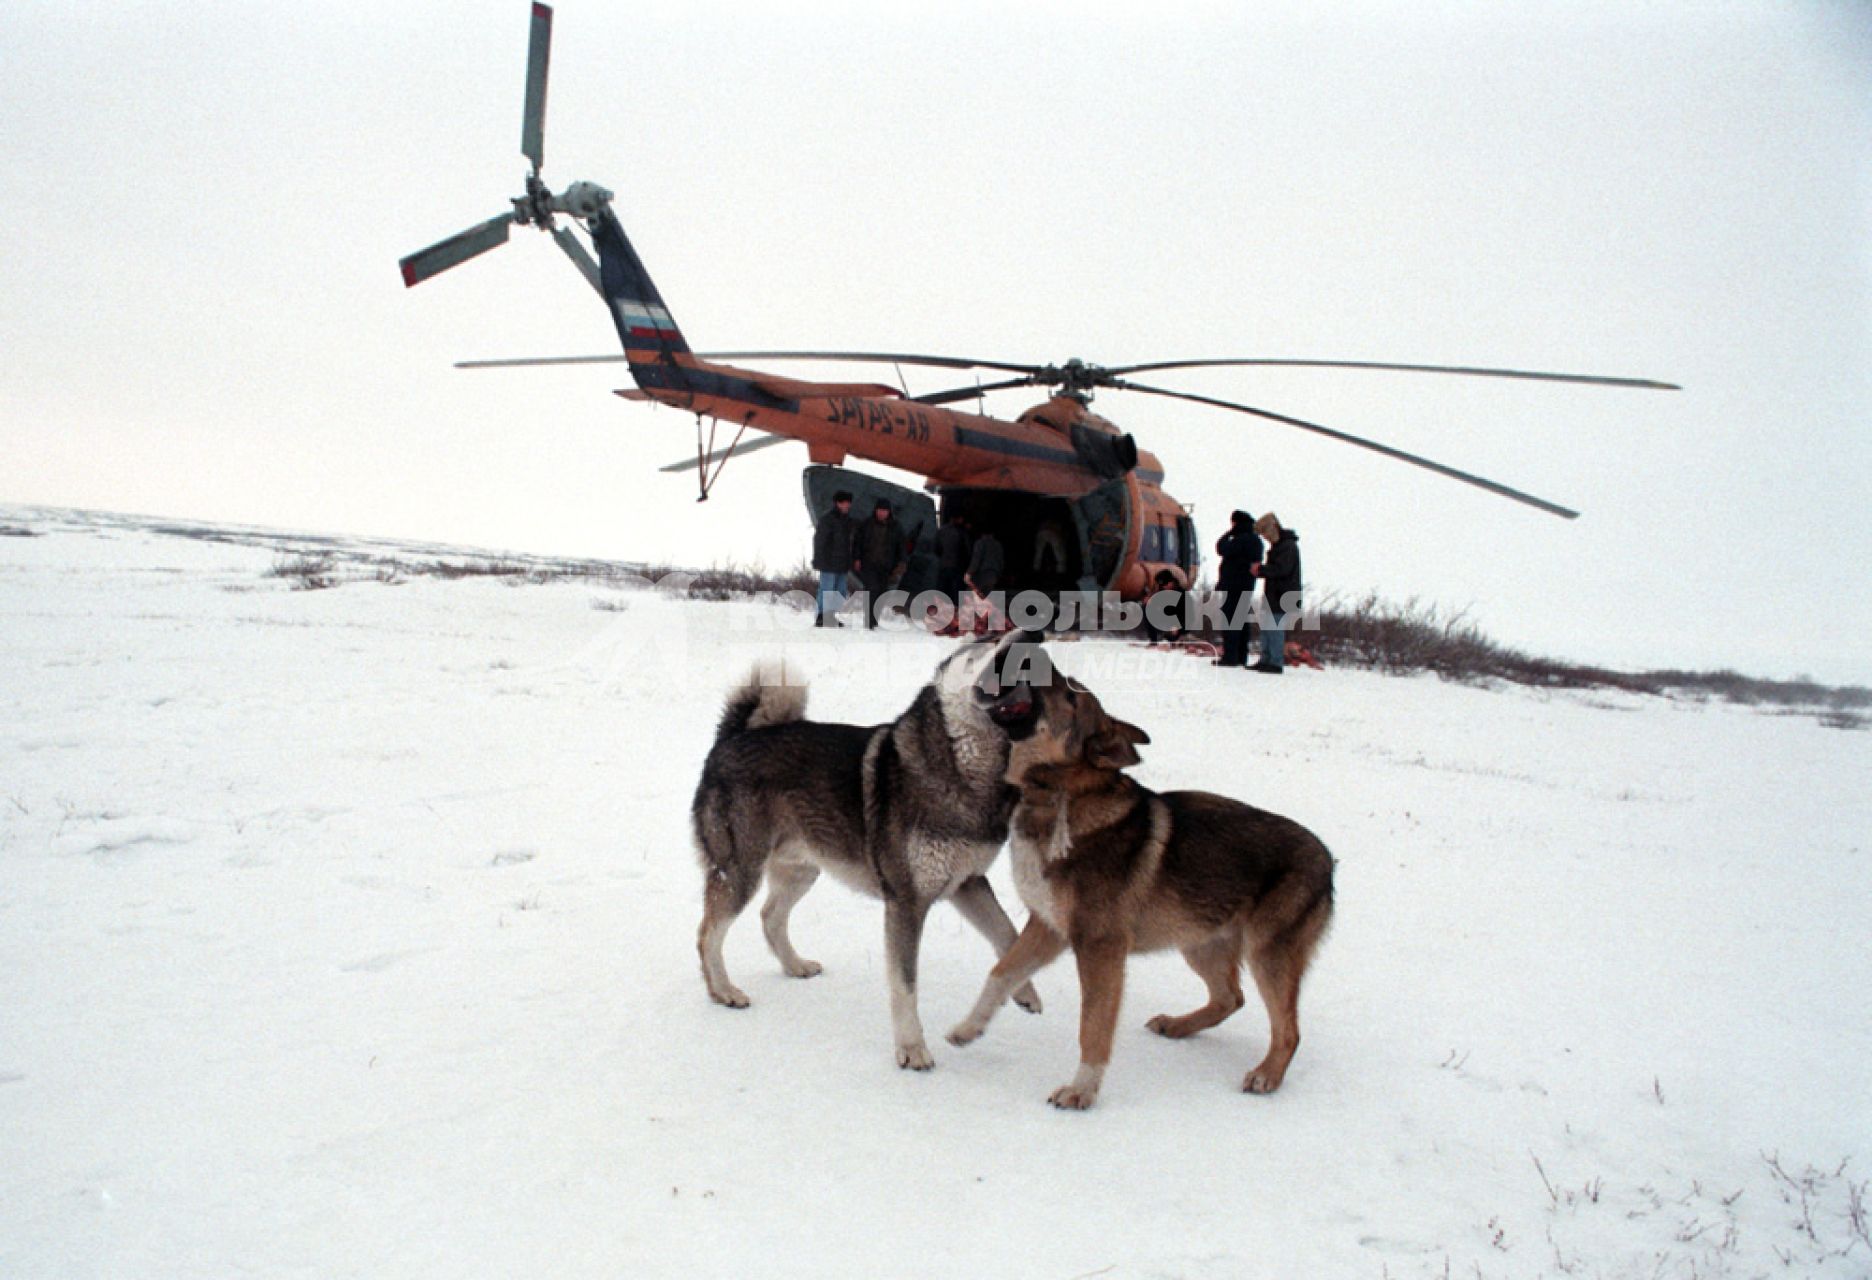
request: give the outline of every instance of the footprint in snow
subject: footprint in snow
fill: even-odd
[[[433,947],[382,953],[341,966],[341,971],[348,973],[380,973],[405,960],[411,959],[438,950]]]

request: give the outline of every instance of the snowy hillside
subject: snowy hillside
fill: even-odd
[[[936,1038],[968,1010],[992,957],[948,906],[932,914],[920,986],[937,1069],[907,1073],[892,1064],[878,905],[825,882],[795,912],[793,938],[826,972],[808,983],[782,976],[750,911],[729,937],[728,962],[752,1009],[710,1005],[695,962],[700,889],[686,812],[723,689],[756,658],[781,655],[814,673],[810,709],[822,719],[881,721],[905,706],[949,642],[798,630],[784,609],[685,601],[581,576],[427,576],[368,560],[462,561],[445,550],[344,542],[328,590],[278,570],[310,542],[0,508],[0,573],[0,1276],[514,1276],[1863,1277],[1872,1274],[1865,1201],[1872,1158],[1872,735],[1724,705],[1468,687],[1339,671],[1262,679],[1104,641],[1057,645],[1057,661],[1155,738],[1138,773],[1150,785],[1223,790],[1306,822],[1338,855],[1338,915],[1301,1000],[1302,1046],[1281,1092],[1254,1098],[1236,1088],[1265,1045],[1258,1006],[1184,1044],[1147,1034],[1147,1017],[1200,1004],[1201,985],[1174,955],[1133,959],[1115,1056],[1096,1110],[1067,1115],[1044,1102],[1076,1065],[1077,983],[1069,961],[1042,973],[1043,1016],[1007,1012],[967,1051]]]

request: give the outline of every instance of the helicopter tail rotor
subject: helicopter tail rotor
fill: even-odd
[[[401,259],[400,266],[405,285],[410,287],[507,242],[511,225],[529,225],[548,232],[594,289],[601,291],[599,269],[588,251],[571,232],[555,224],[556,213],[589,222],[604,212],[612,193],[592,183],[576,182],[556,196],[541,178],[552,17],[551,7],[537,1],[532,5],[521,141],[521,151],[531,164],[524,185],[524,195],[512,198],[512,210]]]

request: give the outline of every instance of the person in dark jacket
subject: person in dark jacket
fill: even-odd
[[[992,530],[983,530],[975,539],[964,581],[976,597],[971,602],[970,614],[977,630],[990,628],[999,629],[1000,621],[993,606],[987,599],[999,586],[1005,567],[1005,555],[1002,545]]]
[[[1230,529],[1217,541],[1216,550],[1220,563],[1216,588],[1224,619],[1221,655],[1216,661],[1216,665],[1241,667],[1247,664],[1248,634],[1246,628],[1248,613],[1264,552],[1263,541],[1257,534],[1254,518],[1247,511],[1237,510],[1232,513]]]
[[[811,566],[819,574],[816,627],[835,626],[833,618],[848,593],[848,576],[854,566],[854,539],[855,525],[850,515],[852,496],[848,491],[838,491],[833,496],[833,507],[822,515],[815,529]]]
[[[1268,674],[1281,674],[1284,666],[1286,633],[1298,619],[1302,610],[1301,589],[1301,565],[1297,533],[1282,526],[1274,513],[1268,512],[1254,526],[1268,544],[1265,561],[1255,569],[1264,584],[1264,600],[1269,620],[1262,626],[1262,659],[1249,669]]]
[[[867,595],[867,627],[874,630],[879,622],[882,597],[901,575],[907,559],[902,528],[894,518],[889,501],[881,498],[876,503],[872,520],[866,522],[857,530],[855,546],[855,567]]]
[[[951,511],[938,531],[935,541],[937,564],[937,589],[949,602],[952,608],[959,611],[972,548],[966,518],[961,513]]]
[[[1152,594],[1145,600],[1145,623],[1147,636],[1150,642],[1176,642],[1183,638],[1184,594],[1171,570],[1161,569],[1154,577]],[[1153,615],[1164,620],[1165,626],[1159,626]]]

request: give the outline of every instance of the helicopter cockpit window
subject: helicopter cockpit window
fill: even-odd
[[[1159,561],[1163,559],[1161,552],[1162,535],[1164,531],[1161,526],[1154,524],[1147,524],[1143,530],[1139,554],[1140,559],[1148,561]]]
[[[1179,563],[1177,530],[1174,526],[1164,525],[1161,531],[1162,554],[1160,558],[1165,562]]]

